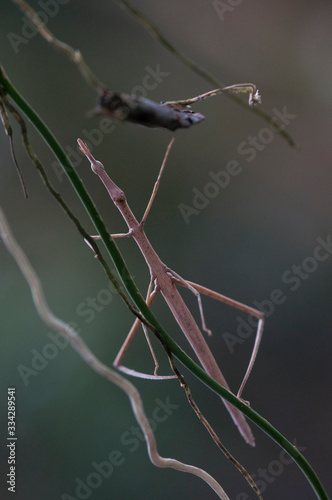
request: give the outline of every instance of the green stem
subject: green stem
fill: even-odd
[[[321,500],[329,500],[323,487],[314,471],[308,462],[292,443],[290,442],[266,420],[256,412],[219,384],[200,367],[176,344],[159,323],[155,316],[147,306],[136,285],[130,276],[129,271],[117,247],[111,238],[101,217],[77,173],[59,143],[43,121],[20,94],[16,90],[6,76],[1,66],[0,69],[0,85],[22,111],[37,130],[61,164],[91,219],[113,261],[125,288],[133,301],[144,317],[156,330],[168,348],[180,362],[200,380],[216,393],[239,409],[253,422],[284,449],[294,460],[306,476],[317,496]]]

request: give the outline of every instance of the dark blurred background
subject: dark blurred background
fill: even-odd
[[[134,4],[158,25],[164,35],[180,50],[215,75],[225,85],[247,81],[256,83],[262,95],[262,108],[271,114],[286,113],[285,126],[299,147],[292,148],[261,119],[221,95],[194,107],[206,116],[204,123],[175,133],[176,138],[157,197],[145,228],[162,259],[179,274],[249,305],[263,303],[268,311],[264,336],[254,370],[243,395],[253,407],[302,450],[327,489],[331,488],[331,357],[332,335],[331,163],[332,5],[330,1],[226,2],[134,0]],[[160,470],[150,464],[144,444],[136,435],[136,423],[126,396],[87,367],[70,347],[63,347],[36,315],[26,282],[3,244],[0,248],[1,348],[1,436],[5,443],[7,386],[17,388],[17,499],[26,500],[87,498],[96,499],[215,499],[215,494],[198,478],[171,470]],[[38,35],[30,36],[20,11],[10,2],[2,2],[0,23],[1,63],[18,89],[42,117],[68,152],[112,232],[124,232],[125,225],[104,189],[76,148],[77,136],[94,143],[93,151],[124,190],[137,218],[142,215],[172,133],[114,122],[113,130],[101,132],[100,118],[87,118],[87,112],[95,106],[96,93],[84,83],[76,68]],[[29,200],[23,198],[4,131],[0,132],[1,164],[1,203],[17,238],[40,276],[50,305],[61,318],[76,323],[84,339],[103,362],[111,365],[134,319],[116,294],[112,293],[102,269],[73,226],[44,187],[37,172],[24,153],[18,128],[14,126],[16,154],[28,188]],[[143,93],[155,101],[189,98],[212,89],[211,85],[185,67],[115,2],[70,1],[64,4],[30,1],[40,13],[50,8],[47,25],[58,38],[81,50],[92,70],[113,90]],[[231,499],[244,500],[256,498],[239,473],[219,452],[191,410],[177,381],[136,381],[149,416],[157,415],[160,402],[173,404],[155,428],[160,453],[205,468],[221,482]],[[257,446],[252,450],[242,440],[219,398],[183,369],[195,399],[229,449],[257,480],[266,500],[311,499],[315,496],[304,476],[275,443],[253,425]],[[209,299],[204,299],[205,316],[214,336],[208,341],[232,389],[236,391],[245,373],[255,335],[251,334],[230,347],[225,338],[241,339],[237,331],[240,317],[247,321],[246,315]],[[30,125],[29,136],[54,185],[91,233],[94,229],[71,186],[56,167],[54,157]],[[117,242],[143,294],[148,284],[148,270],[133,241]],[[140,332],[125,360],[128,366],[151,373],[154,367]],[[153,307],[162,324],[189,353],[189,346],[160,298]],[[211,186],[211,171],[222,176],[231,162],[237,162],[239,174],[230,177],[228,185],[217,190]],[[5,486],[7,448],[2,448],[2,498],[11,498]],[[98,476],[96,465],[114,459],[114,467]],[[157,344],[162,373],[169,373],[168,362]],[[179,207],[183,204],[196,210],[185,222]],[[209,194],[199,209],[194,197],[197,192]],[[183,294],[198,318],[196,302],[185,290]],[[271,304],[271,296],[279,296],[279,304]],[[144,78],[155,71],[155,80]],[[97,311],[87,304],[93,300]]]

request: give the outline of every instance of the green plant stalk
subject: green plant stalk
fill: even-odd
[[[26,116],[42,137],[53,153],[57,157],[91,219],[116,267],[123,284],[131,298],[147,321],[153,325],[158,331],[162,340],[175,357],[190,371],[213,391],[228,401],[236,407],[270,437],[282,447],[295,461],[309,481],[317,497],[321,500],[329,500],[327,495],[318,477],[309,463],[293,444],[289,441],[266,420],[234,395],[219,384],[200,367],[176,344],[159,323],[155,316],[146,304],[136,285],[132,279],[125,263],[117,247],[111,238],[101,217],[77,173],[59,143],[43,121],[27,102],[16,90],[5,75],[0,65],[0,85]],[[125,280],[121,276],[126,276]]]

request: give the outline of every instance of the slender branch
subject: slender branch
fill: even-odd
[[[9,139],[10,147],[13,161],[16,168],[17,172],[22,188],[25,198],[28,198],[28,194],[26,186],[24,180],[23,175],[17,161],[14,148],[13,139],[13,132],[8,115],[7,114],[5,106],[6,100],[4,92],[2,91],[0,86],[0,117],[5,130],[7,135]]]
[[[204,480],[215,492],[221,500],[230,500],[218,482],[205,471],[197,467],[185,464],[175,459],[169,458],[165,458],[159,455],[156,442],[151,425],[145,413],[141,397],[138,391],[134,385],[122,376],[104,364],[96,357],[83,340],[72,327],[54,315],[47,304],[41,284],[37,275],[24,253],[14,238],[11,232],[7,221],[1,207],[0,210],[0,234],[5,245],[17,263],[29,285],[34,303],[37,311],[43,321],[51,328],[61,333],[70,343],[73,348],[86,363],[97,373],[112,382],[124,391],[127,395],[130,401],[134,415],[144,435],[150,459],[153,464],[159,467],[169,467],[181,471],[193,474]]]

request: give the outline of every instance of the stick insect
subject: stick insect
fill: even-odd
[[[211,336],[211,332],[206,326],[201,299],[201,294],[208,296],[245,312],[257,318],[258,322],[254,346],[250,361],[237,395],[240,398],[254,364],[262,335],[264,323],[264,313],[183,278],[164,264],[154,250],[145,233],[144,226],[149,212],[158,190],[162,174],[171,148],[174,141],[173,137],[168,147],[164,159],[145,212],[140,222],[136,219],[127,202],[124,192],[109,177],[102,163],[96,160],[92,155],[88,147],[82,140],[78,138],[78,143],[81,150],[90,162],[92,170],[98,176],[105,186],[109,195],[128,225],[128,232],[124,233],[111,235],[112,238],[133,237],[137,244],[149,268],[151,278],[146,297],[146,303],[150,307],[160,291],[176,320],[206,372],[225,388],[230,389],[201,331],[184,301],[177,288],[178,284],[190,290],[197,297],[203,331]],[[122,365],[122,359],[140,325],[140,320],[136,319],[127,337],[114,362],[114,366],[123,372],[135,376],[151,379],[167,379],[176,377],[157,375],[158,364],[149,339],[148,332],[143,324],[143,329],[155,363],[155,373],[151,375],[135,371]],[[251,430],[242,413],[227,401],[222,399],[240,433],[248,444],[255,446],[255,440]]]

